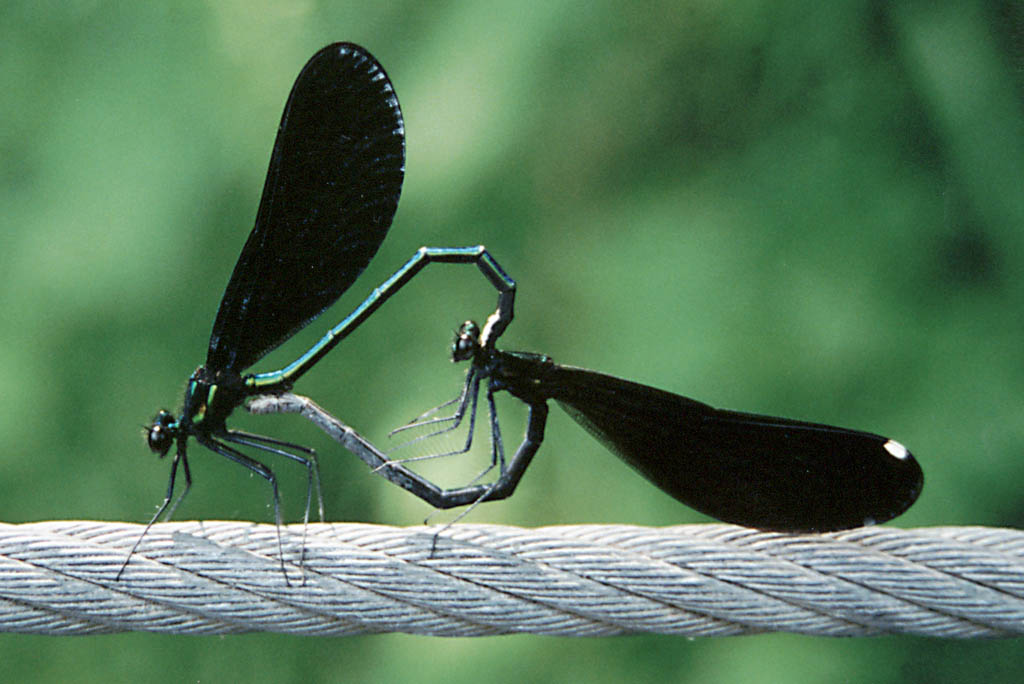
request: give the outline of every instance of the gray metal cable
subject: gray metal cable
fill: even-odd
[[[962,638],[1024,635],[1024,531],[974,527],[898,528],[873,527],[820,535],[779,534],[720,524],[653,528],[613,525],[561,526],[529,529],[492,525],[400,528],[360,524],[290,525],[281,529],[288,580],[282,573],[275,526],[245,522],[179,522],[153,525],[119,581],[116,575],[143,526],[90,521],[0,524],[0,631],[51,634],[90,634],[131,630],[199,634],[269,631],[320,636],[392,631],[457,636],[526,632],[573,636],[652,632],[694,636],[723,636],[775,630],[837,637],[897,633]]]

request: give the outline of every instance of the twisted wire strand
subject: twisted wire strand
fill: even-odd
[[[143,528],[139,525],[90,521],[0,524],[0,631],[60,635],[143,631],[195,634],[226,634],[259,631],[332,636],[389,631],[450,636],[475,636],[521,632],[569,636],[600,636],[640,632],[700,636],[723,636],[775,631],[831,636],[858,636],[898,633],[958,638],[1007,637],[1024,635],[1024,531],[985,527],[868,528],[818,535],[779,534],[720,524],[652,528],[620,525],[557,526],[532,529],[478,524],[401,528],[362,524],[313,524],[282,527],[287,579],[281,569],[275,525],[228,521],[161,523],[153,526],[118,581],[116,575]]]

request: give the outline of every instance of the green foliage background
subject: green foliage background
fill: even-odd
[[[897,525],[1023,525],[1024,435],[1024,121],[1022,117],[1022,10],[1015,2],[707,2],[321,3],[311,2],[115,3],[5,2],[0,9],[0,437],[0,519],[11,522],[69,518],[144,521],[162,496],[167,469],[143,447],[139,427],[161,406],[177,408],[185,378],[201,360],[219,297],[252,222],[281,108],[297,71],[314,51],[335,39],[364,43],[388,69],[403,105],[408,131],[408,178],[396,221],[376,260],[343,303],[260,367],[266,370],[292,358],[421,245],[486,244],[520,284],[517,317],[503,342],[731,407],[859,427],[894,436],[912,447],[926,471],[925,493]],[[956,643],[905,638],[830,640],[781,635],[714,640],[643,637],[580,641],[532,637],[446,640],[397,635],[318,640],[269,635],[193,638],[132,634],[89,638],[0,637],[0,661],[11,681],[533,681],[1019,681],[1024,653],[1017,642]],[[384,309],[299,386],[361,431],[374,437],[454,393],[460,374],[444,362],[449,333],[465,316],[485,317],[494,301],[482,280],[441,268]],[[547,443],[513,500],[479,507],[469,520],[532,525],[572,522],[680,523],[703,520],[636,477],[562,415],[553,411]],[[316,445],[323,455],[329,518],[417,525],[428,511],[293,417],[238,418],[242,426]],[[270,520],[265,485],[198,449],[192,460],[197,485],[177,517]],[[303,476],[278,464],[289,519],[300,517]]]

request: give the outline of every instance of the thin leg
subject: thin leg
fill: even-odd
[[[488,319],[481,337],[485,345],[492,344],[513,318],[515,283],[503,270],[483,246],[461,248],[441,248],[421,247],[411,259],[368,296],[351,314],[329,331],[324,337],[293,363],[281,370],[246,376],[247,389],[254,395],[280,389],[292,384],[362,323],[430,263],[476,264],[483,274],[499,292],[497,310]]]
[[[283,456],[303,464],[307,470],[307,494],[303,522],[303,533],[301,545],[302,553],[300,560],[300,567],[304,565],[305,542],[307,538],[309,513],[311,504],[312,492],[315,487],[318,504],[318,511],[320,523],[325,521],[324,508],[318,460],[314,449],[300,445],[252,433],[236,430],[228,430],[224,438],[228,441]],[[285,448],[290,448],[307,454],[308,458],[289,452]],[[278,528],[279,542],[280,540],[280,529]]]
[[[312,456],[316,454],[315,449],[302,445],[258,434],[240,430],[233,429],[228,431],[229,434],[234,435],[256,442],[303,452]],[[289,457],[294,457],[294,454],[288,454]],[[302,460],[301,458],[296,460]]]
[[[505,459],[503,443],[494,397],[494,389],[488,385],[487,395],[488,405],[488,412],[491,430],[492,456],[492,467],[499,465],[501,474],[505,471]]]
[[[465,445],[461,448],[456,450],[423,456],[394,460],[389,460],[389,465],[432,459],[467,453],[471,449],[475,428],[479,391],[480,376],[471,369],[467,379],[467,388],[463,394],[465,398],[454,415],[449,418],[454,421],[450,426],[422,436],[391,449],[388,453],[392,453],[398,449],[420,441],[450,432],[458,428],[466,414],[466,405],[469,404],[469,424]]]
[[[228,430],[224,438],[228,441],[283,456],[300,463],[307,468],[307,499],[304,519],[304,523],[308,524],[308,517],[311,504],[312,492],[315,486],[318,503],[318,510],[320,522],[324,522],[325,518],[319,465],[315,450],[311,448],[293,443],[239,430]],[[292,449],[305,453],[308,458],[285,450]]]
[[[390,431],[387,436],[392,437],[396,434],[412,429],[439,422],[449,421],[454,419],[454,415],[428,420],[424,420],[434,414],[454,404],[462,402],[465,394],[465,387],[460,394],[445,402],[426,411],[410,421]]]
[[[290,585],[285,567],[283,553],[283,546],[280,529],[283,523],[280,508],[280,500],[277,479],[272,470],[265,465],[245,455],[239,451],[225,444],[205,435],[196,434],[196,439],[200,444],[234,462],[239,464],[267,480],[272,488],[274,511],[277,530],[277,538],[279,549],[279,556],[281,567],[286,583]],[[284,455],[295,456],[284,453]]]
[[[493,390],[489,386],[488,397],[490,405],[490,418],[492,426],[492,441],[494,445],[492,456],[492,465],[476,478],[477,480],[492,469],[496,463],[500,463],[499,477],[492,483],[483,487],[484,491],[453,519],[433,535],[431,546],[431,557],[435,553],[438,538],[442,532],[472,512],[480,503],[504,499],[512,494],[525,471],[542,442],[547,415],[547,405],[542,402],[531,406],[526,435],[511,462],[511,467],[506,470],[501,435],[493,400]]]
[[[192,485],[192,480],[186,452],[186,445],[182,442],[178,442],[181,444],[180,451],[180,461],[185,477],[185,486],[183,490],[171,505],[164,518],[165,521],[170,520],[174,513],[189,491]],[[174,466],[172,466],[172,472],[170,478],[168,489],[168,498],[170,495],[170,491],[174,485]],[[166,498],[163,506],[167,505]],[[157,515],[159,517],[159,510]]]
[[[493,389],[489,386],[487,391],[488,411],[490,426],[491,457],[489,465],[468,482],[471,486],[483,478],[497,466],[499,466],[499,479],[505,468],[505,462],[503,442],[497,416]],[[459,518],[470,510],[466,510]],[[476,409],[474,405],[474,418]]]
[[[471,367],[467,372],[463,387],[459,395],[452,399],[440,405],[430,409],[408,423],[392,430],[388,433],[388,437],[407,430],[437,423],[453,422],[452,426],[436,432],[430,433],[407,443],[413,443],[421,438],[432,437],[457,428],[461,422],[466,410],[467,402],[469,396],[476,393],[479,382],[475,368]],[[452,415],[425,421],[424,419],[451,405],[458,403],[456,411]]]
[[[168,516],[172,514],[191,487],[192,482],[186,454],[186,440],[182,438],[178,440],[176,451],[172,459],[172,464],[165,498],[155,514],[147,524],[128,554],[117,575],[116,580],[120,579],[130,559],[137,549],[141,542],[152,526],[168,509],[173,497],[176,476],[179,463],[181,463],[183,468],[186,482],[184,489],[174,502],[169,511]]]
[[[530,405],[528,423],[523,441],[495,483],[492,489],[483,500],[488,501],[500,500],[511,496],[540,446],[544,437],[546,422],[548,415],[548,408],[545,402],[541,402]]]

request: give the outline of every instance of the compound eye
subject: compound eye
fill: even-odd
[[[456,333],[456,337],[452,345],[452,360],[456,362],[472,359],[479,344],[480,328],[474,321],[465,321]]]
[[[147,441],[149,448],[161,458],[165,456],[174,442],[177,430],[176,422],[172,414],[166,410],[162,410],[157,414],[148,430],[147,437]]]
[[[473,355],[474,343],[470,340],[460,336],[453,344],[452,356],[454,361],[461,361],[470,359]]]

